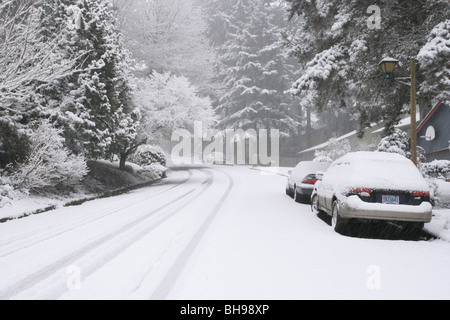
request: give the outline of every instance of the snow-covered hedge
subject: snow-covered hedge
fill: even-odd
[[[164,151],[160,147],[148,145],[143,145],[138,148],[136,152],[132,155],[130,160],[134,163],[143,167],[149,166],[151,165],[158,164],[162,166],[166,166],[166,155]]]

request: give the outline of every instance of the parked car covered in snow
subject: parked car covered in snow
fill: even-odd
[[[312,211],[318,213],[322,211],[332,217],[332,225],[337,232],[343,232],[347,224],[353,221],[385,221],[400,222],[412,230],[421,230],[432,218],[432,206],[430,202],[430,188],[420,172],[411,161],[401,155],[381,152],[358,152],[349,154],[334,162],[315,187],[312,197]]]
[[[304,162],[300,162],[293,171],[291,171],[287,182],[286,189],[286,194],[294,198],[296,202],[310,203],[313,190],[315,185],[317,181],[316,173],[326,171],[330,167],[331,163],[316,162],[312,162],[306,161]]]

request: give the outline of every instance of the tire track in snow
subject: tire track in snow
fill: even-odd
[[[71,232],[90,224],[109,217],[115,214],[148,201],[182,186],[188,182],[192,177],[192,172],[189,170],[189,175],[186,179],[180,180],[177,184],[166,189],[146,196],[142,199],[136,200],[135,198],[111,212],[109,208],[101,211],[95,214],[91,214],[87,217],[83,217],[76,220],[76,223],[72,223],[68,225],[51,229],[52,233],[49,234],[49,230],[42,227],[42,231],[38,230],[34,230],[28,234],[18,236],[6,242],[0,244],[0,258],[4,258],[20,251],[40,244],[69,232]],[[159,184],[158,187],[161,187],[169,183]]]
[[[48,278],[71,265],[76,265],[76,262],[118,237],[131,232],[131,237],[126,241],[116,246],[114,250],[110,250],[107,255],[104,255],[101,260],[83,269],[83,275],[87,277],[94,272],[131,246],[137,241],[162,224],[176,215],[180,209],[203,194],[206,190],[210,188],[213,182],[213,175],[204,169],[197,169],[206,174],[207,178],[200,184],[202,188],[195,187],[182,195],[176,199],[172,199],[159,207],[132,221],[119,229],[107,234],[85,246],[32,274],[7,288],[0,291],[0,300],[9,300],[34,287]],[[177,207],[169,211],[158,221],[137,234],[133,234],[134,228],[154,217],[158,214],[175,206]],[[56,299],[68,290],[64,286],[53,290],[45,295],[45,299]]]
[[[186,266],[207,232],[222,208],[232,191],[234,186],[234,181],[232,177],[224,171],[215,170],[225,175],[228,179],[229,183],[226,191],[215,206],[194,236],[175,262],[164,278],[160,283],[150,298],[150,300],[165,300],[167,298],[182,272]]]

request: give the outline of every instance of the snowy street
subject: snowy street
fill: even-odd
[[[154,186],[117,197],[89,202],[77,207],[64,208],[0,225],[0,299],[199,299],[207,300],[258,299],[450,299],[450,243],[441,240],[419,241],[405,241],[351,238],[336,234],[327,223],[312,214],[309,206],[294,203],[284,192],[286,178],[278,174],[269,175],[244,167],[180,168],[171,172],[169,178]]]

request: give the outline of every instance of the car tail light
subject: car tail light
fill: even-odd
[[[309,175],[303,179],[302,184],[304,184],[315,185],[317,182],[318,181],[315,174],[311,174],[313,175]]]
[[[412,195],[414,197],[430,197],[430,192],[413,192]]]
[[[355,189],[350,189],[350,193],[353,194],[357,194],[362,197],[371,197],[372,191],[371,189],[363,188],[353,188]]]
[[[316,184],[318,180],[313,180],[313,179],[311,180],[303,180],[302,183],[305,184],[309,184],[314,185]]]

